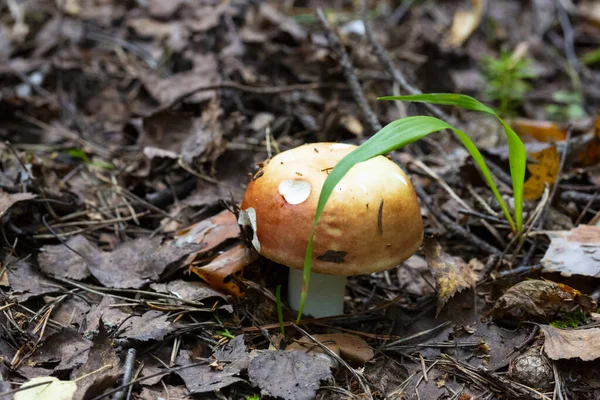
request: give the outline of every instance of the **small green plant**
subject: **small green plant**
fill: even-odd
[[[529,64],[529,60],[520,56],[503,50],[498,57],[486,57],[482,59],[482,66],[484,75],[486,79],[486,87],[484,91],[484,95],[498,104],[498,114],[504,117],[510,116],[514,114],[516,109],[522,102],[526,94],[529,90],[530,86],[526,79],[531,78],[532,74]]]
[[[562,121],[578,119],[587,116],[583,108],[583,99],[581,94],[577,92],[561,91],[555,91],[552,95],[553,104],[549,104],[545,106],[545,111],[548,118],[552,120]]]
[[[216,313],[214,316],[219,326],[223,328],[222,330],[217,330],[215,333],[219,335],[227,338],[231,340],[231,338],[232,340],[235,336],[231,334],[229,330],[223,324]]]
[[[566,314],[560,319],[552,322],[549,325],[556,328],[563,329],[571,328],[575,328],[585,323],[586,316],[583,310],[579,309],[574,311]]]
[[[316,227],[327,202],[335,187],[338,183],[353,166],[359,163],[400,148],[433,133],[448,129],[455,133],[468,151],[479,168],[485,180],[499,204],[510,226],[514,233],[520,235],[523,227],[522,213],[524,180],[526,164],[526,149],[519,137],[505,121],[494,110],[475,99],[469,96],[456,94],[420,94],[422,95],[380,97],[381,100],[394,100],[458,106],[468,110],[481,112],[494,116],[503,127],[507,138],[509,154],[509,162],[513,188],[514,206],[514,219],[500,194],[486,165],[483,157],[469,136],[442,120],[428,116],[407,117],[392,122],[384,127],[368,140],[340,160],[330,172],[323,185],[317,207],[311,235],[309,239],[305,255],[303,279],[303,286],[297,320],[301,318],[309,285],[312,262],[313,243]]]
[[[252,394],[254,395],[246,396],[245,400],[260,400],[260,395],[258,394]]]

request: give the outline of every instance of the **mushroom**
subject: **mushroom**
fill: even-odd
[[[354,166],[335,187],[321,216],[314,235],[313,253],[316,257],[312,264],[310,284],[303,313],[316,317],[338,315],[343,313],[346,277],[384,271],[395,267],[415,253],[422,243],[423,229],[419,203],[410,180],[399,166],[384,156],[379,156]],[[259,254],[271,260],[289,267],[288,304],[298,311],[302,288],[305,253],[312,230],[321,189],[331,169],[357,146],[338,143],[315,143],[304,145],[281,153],[266,162],[249,183],[240,207],[239,224],[251,227],[253,231],[252,244]]]

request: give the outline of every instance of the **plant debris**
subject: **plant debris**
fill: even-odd
[[[495,303],[491,312],[494,319],[501,319],[526,320],[532,318],[544,321],[549,321],[567,312],[571,311],[578,306],[588,313],[596,310],[597,304],[592,298],[566,285],[548,281],[536,280],[528,280],[516,284],[506,291]]]
[[[471,287],[475,285],[477,278],[474,271],[474,264],[478,262],[475,258],[468,264],[459,257],[451,256],[444,251],[436,240],[432,238],[425,237],[423,247],[427,263],[436,281],[436,290],[438,298],[437,305],[437,315],[439,313],[448,300],[458,292]]]

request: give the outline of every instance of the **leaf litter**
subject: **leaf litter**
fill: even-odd
[[[584,357],[593,357],[598,302],[594,248],[597,205],[598,122],[593,63],[567,76],[555,43],[574,46],[574,55],[586,54],[600,34],[581,4],[568,12],[574,35],[567,35],[559,11],[549,2],[495,2],[482,19],[484,2],[463,0],[431,6],[428,2],[403,2],[395,9],[367,2],[373,33],[360,20],[360,4],[327,7],[329,20],[338,27],[360,86],[380,123],[426,110],[373,100],[392,92],[391,80],[381,78],[386,63],[369,42],[374,38],[393,51],[394,66],[414,86],[426,92],[459,92],[480,97],[482,88],[503,83],[490,81],[478,59],[527,46],[535,71],[527,83],[531,88],[511,118],[532,159],[525,220],[533,214],[545,186],[558,187],[541,224],[531,226],[528,236],[514,240],[480,176],[448,135],[413,143],[391,159],[416,159],[439,176],[434,180],[413,162],[405,162],[412,181],[429,196],[422,209],[426,234],[437,237],[410,260],[390,272],[348,278],[344,316],[321,321],[301,320],[314,337],[339,356],[334,359],[299,333],[291,322],[296,315],[283,304],[280,321],[275,293],[280,284],[285,295],[287,270],[252,253],[236,221],[237,206],[251,177],[268,156],[310,141],[359,143],[373,133],[370,120],[351,88],[343,63],[325,30],[316,24],[313,3],[148,1],[128,4],[109,0],[99,3],[63,2],[62,7],[45,2],[9,2],[7,17],[0,22],[0,135],[10,142],[0,144],[1,311],[2,392],[39,377],[59,378],[45,389],[66,388],[67,398],[93,398],[119,385],[124,376],[142,368],[142,381],[133,384],[132,396],[183,398],[191,392],[230,397],[330,398],[339,393],[367,398],[510,397],[534,396],[535,383],[504,374],[515,352],[541,354],[541,340],[527,323],[508,331],[503,324],[534,320],[543,323],[544,345],[557,369],[582,367]],[[490,160],[506,201],[512,197],[504,140],[487,121],[457,112],[451,112]],[[594,380],[582,372],[580,381],[560,381],[566,390],[593,399]],[[460,234],[460,229],[503,252],[489,257]],[[557,319],[577,315],[578,329],[557,330]],[[134,371],[125,367],[125,353],[132,347],[138,352]],[[557,93],[573,91],[577,104],[557,102]],[[562,168],[557,161],[567,147],[567,161]],[[400,91],[413,91],[399,80]]]

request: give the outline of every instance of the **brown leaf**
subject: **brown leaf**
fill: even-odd
[[[427,263],[436,281],[436,289],[438,296],[436,316],[439,313],[447,301],[458,292],[474,286],[476,282],[476,275],[471,267],[471,263],[468,264],[459,257],[452,256],[444,252],[440,245],[435,239],[426,236],[424,239],[424,251]]]
[[[521,118],[517,118],[511,122],[511,126],[519,136],[529,136],[541,142],[554,142],[566,140],[566,129],[558,126],[555,122],[549,121],[544,121]]]
[[[87,332],[99,329],[99,320],[103,320],[106,325],[115,326],[120,326],[122,322],[126,320],[130,314],[121,310],[124,309],[128,310],[128,307],[113,307],[117,302],[112,296],[104,296],[100,302],[100,303],[92,307],[91,311],[87,314],[85,319]]]
[[[195,65],[193,69],[188,71],[178,73],[166,78],[156,75],[150,74],[142,78],[144,85],[148,91],[161,105],[163,109],[170,106],[175,100],[196,91],[201,88],[220,84],[220,79],[216,57],[213,53],[212,54],[197,55]],[[214,98],[215,94],[214,90],[199,91],[185,101],[198,103]]]
[[[236,246],[219,255],[208,264],[201,267],[192,267],[189,269],[207,282],[212,288],[232,294],[239,297],[243,294],[242,290],[234,280],[230,280],[231,276],[243,270],[246,266],[250,264],[258,258],[258,254],[253,250],[243,245],[236,245]]]
[[[541,325],[540,327],[545,336],[544,349],[548,357],[554,360],[565,359],[578,358],[584,361],[591,361],[600,358],[600,328],[578,329],[571,329],[567,330],[559,329],[546,325]]]
[[[335,333],[331,334],[320,334],[314,335],[315,338],[327,346],[329,342],[334,342],[339,348],[341,357],[347,361],[361,365],[363,365],[374,357],[374,353],[371,347],[367,344],[365,340],[355,335],[347,333]]]
[[[10,267],[8,275],[11,288],[16,299],[21,302],[33,297],[58,291],[65,290],[57,283],[43,276],[37,269],[26,262],[21,260],[16,263],[16,265]]]
[[[545,233],[550,237],[551,242],[541,262],[546,272],[559,272],[565,275],[581,275],[595,277],[600,277],[600,226],[584,225],[581,225],[568,231],[551,231]]]
[[[523,196],[525,200],[536,200],[540,198],[547,184],[551,187],[556,181],[558,175],[560,164],[560,157],[555,145],[538,152],[529,154],[530,157],[537,162],[528,164],[527,168],[531,174],[529,178],[524,184],[524,191]]]
[[[80,399],[88,399],[114,385],[121,372],[120,361],[112,344],[104,329],[104,323],[100,320],[98,336],[94,339],[92,348],[89,352],[87,362],[81,367],[72,373],[71,379],[77,381],[77,390],[75,398]]]
[[[592,138],[584,150],[580,153],[579,157],[579,161],[582,165],[586,166],[590,166],[595,165],[600,161],[600,112],[595,121],[594,130],[594,134]]]
[[[299,351],[288,351],[276,350],[274,351],[259,351],[257,355],[250,363],[248,370],[248,374],[252,383],[260,388],[262,395],[289,400],[309,400],[315,398],[316,392],[320,385],[320,382],[332,378],[328,361]]]
[[[146,312],[141,316],[135,316],[127,320],[127,321],[120,330],[119,336],[137,340],[139,341],[160,340],[173,331],[175,328],[172,323],[168,321],[168,314],[162,312],[160,311],[152,310]]]
[[[178,246],[171,242],[161,244],[161,237],[155,237],[151,239],[141,238],[124,243],[112,252],[103,252],[96,262],[88,260],[88,268],[94,277],[106,287],[117,288],[139,288],[151,282],[156,281],[169,265],[178,261],[190,253],[198,250],[199,246],[191,244],[183,246]]]
[[[192,253],[187,258],[186,264],[191,264],[199,254],[203,254],[213,249],[228,239],[237,237],[240,233],[240,229],[235,215],[227,210],[225,210],[210,218],[206,219],[177,232],[176,237],[175,246],[183,246],[194,243],[201,245],[201,250]]]
[[[36,195],[29,193],[18,193],[10,194],[0,190],[0,217],[2,217],[8,210],[11,207],[16,203],[20,201],[30,200],[36,197]]]
[[[102,252],[92,244],[81,234],[71,238],[64,244],[43,246],[38,257],[38,263],[40,268],[44,273],[61,278],[66,278],[78,280],[83,280],[90,276],[90,272],[87,267],[88,260],[95,264],[101,263],[102,256]]]
[[[156,18],[167,19],[174,15],[188,0],[172,0],[168,1],[160,0],[148,0],[147,3],[148,11],[151,16]]]
[[[240,335],[231,340],[223,349],[216,352],[213,356],[214,359],[221,362],[225,361],[222,370],[216,370],[207,365],[201,365],[181,370],[176,372],[183,380],[186,386],[191,393],[205,393],[220,389],[242,380],[238,375],[243,370],[247,368],[249,363],[249,358],[244,341],[244,337]],[[190,352],[185,350],[181,350],[177,362],[178,365],[188,365],[195,362]]]
[[[192,282],[180,280],[176,280],[163,284],[152,284],[151,288],[159,293],[172,294],[184,300],[197,302],[201,302],[206,299],[213,298],[218,298],[222,300],[226,300],[225,296],[221,293],[213,289],[209,286],[202,282]]]
[[[554,318],[578,305],[588,312],[594,310],[596,306],[594,300],[589,296],[585,295],[569,286],[548,281],[538,280],[528,280],[519,283],[513,286],[504,293],[496,302],[491,312],[494,319],[502,319],[506,318],[520,320],[535,318],[536,319],[549,320]]]
[[[78,367],[85,363],[88,357],[88,352],[92,345],[92,342],[81,335],[77,331],[70,329],[63,329],[51,335],[41,344],[33,355],[27,362],[31,366],[48,363],[60,362],[54,369],[55,372],[68,370],[69,371],[76,367]]]

